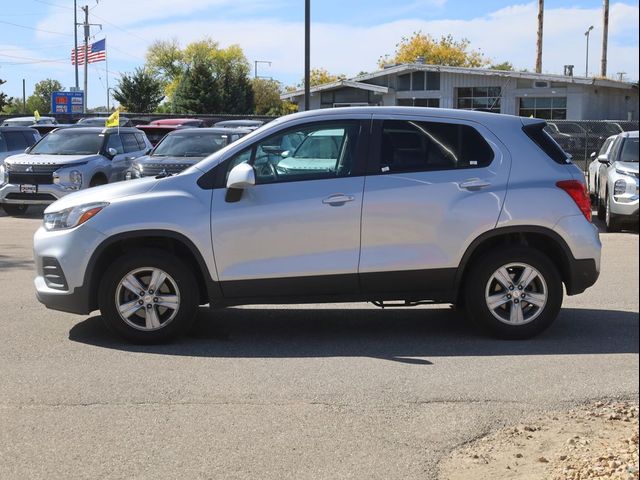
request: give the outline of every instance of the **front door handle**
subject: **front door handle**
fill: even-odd
[[[355,196],[349,195],[340,194],[336,194],[328,197],[322,200],[322,204],[327,204],[333,206],[339,206],[343,205],[348,202],[351,202],[355,200]]]
[[[477,178],[472,178],[459,183],[459,186],[464,189],[472,191],[479,190],[490,186],[490,183],[484,180]]]

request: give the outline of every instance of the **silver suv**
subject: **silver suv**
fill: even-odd
[[[37,269],[35,284],[39,300],[50,308],[84,315],[99,309],[108,327],[133,342],[163,342],[175,337],[191,327],[198,304],[219,307],[246,304],[367,301],[379,306],[451,303],[464,307],[472,319],[499,337],[526,338],[545,330],[555,319],[563,301],[563,285],[571,296],[594,284],[599,274],[601,246],[597,230],[590,221],[591,209],[582,174],[544,130],[544,121],[472,111],[436,109],[375,107],[330,109],[291,115],[268,124],[177,175],[164,178],[146,178],[72,194],[46,208],[44,224],[35,234],[34,247]]]
[[[134,160],[150,151],[151,146],[144,133],[132,128],[69,127],[55,130],[44,137],[25,153],[8,157],[5,161],[4,167],[0,167],[0,202],[9,215],[24,214],[29,205],[50,204],[72,192],[125,179],[125,175]]]

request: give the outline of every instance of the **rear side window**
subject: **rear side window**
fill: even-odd
[[[148,147],[147,146],[145,142],[145,134],[143,133],[137,133],[136,132],[135,137],[138,143],[139,149],[140,150],[144,150]]]
[[[37,142],[38,138],[38,136],[37,132],[27,131],[23,131],[23,135],[28,146],[30,146]]]
[[[120,135],[114,134],[110,134],[108,138],[108,142],[106,147],[108,151],[109,148],[113,148],[116,150],[117,154],[123,154],[124,150]]]
[[[543,122],[523,126],[523,130],[530,139],[554,161],[561,164],[565,164],[570,162],[570,158],[551,136],[544,130],[547,123]]]
[[[481,134],[471,126],[451,123],[388,120],[383,123],[379,169],[373,173],[391,173],[459,169],[487,167],[492,161],[494,156],[493,151]]]

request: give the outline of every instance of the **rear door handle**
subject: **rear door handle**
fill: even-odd
[[[349,195],[340,194],[336,194],[328,197],[322,200],[322,203],[334,206],[339,206],[343,205],[348,202],[351,202],[355,200],[355,196]]]
[[[477,178],[472,178],[459,183],[460,187],[471,191],[478,190],[488,187],[492,184],[484,180]]]

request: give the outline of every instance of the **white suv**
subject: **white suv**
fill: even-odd
[[[143,179],[72,194],[46,208],[44,224],[35,235],[34,246],[37,268],[35,284],[39,300],[50,308],[81,314],[100,309],[107,326],[133,342],[158,342],[172,339],[190,327],[199,304],[215,307],[245,304],[368,301],[382,307],[390,304],[453,303],[464,307],[475,321],[500,337],[525,338],[543,331],[556,317],[563,301],[563,283],[569,295],[581,293],[598,279],[601,246],[596,228],[590,222],[591,209],[582,174],[544,130],[543,121],[488,113],[441,109],[376,107],[334,109],[308,112],[279,118],[173,177]]]

